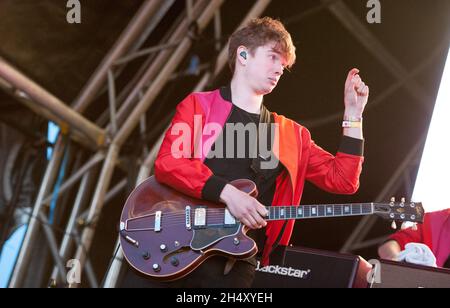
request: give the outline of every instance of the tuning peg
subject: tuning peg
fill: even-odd
[[[417,231],[418,230],[417,223],[413,223],[412,228],[412,230]]]
[[[401,202],[404,203],[406,202],[406,198],[402,197],[404,198],[401,198]]]
[[[396,220],[392,221],[391,228],[395,230],[397,229],[397,225],[395,221]]]
[[[392,197],[390,201],[393,202],[397,201],[396,200],[395,197]]]

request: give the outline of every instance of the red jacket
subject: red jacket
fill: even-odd
[[[208,123],[217,123],[222,128],[225,124],[232,109],[232,103],[222,98],[219,89],[211,92],[195,93],[191,94],[178,105],[171,126],[166,134],[154,165],[154,171],[156,179],[192,197],[201,198],[204,185],[213,174],[203,162],[221,131],[201,133]],[[363,156],[339,152],[334,156],[321,148],[312,141],[310,133],[306,128],[293,121],[273,112],[275,122],[279,128],[278,149],[274,149],[275,154],[281,163],[285,166],[285,170],[279,175],[276,181],[276,188],[272,205],[299,205],[302,196],[305,179],[328,192],[342,194],[353,194],[359,189],[359,177],[362,170]],[[178,149],[177,153],[172,153],[172,145],[180,136],[171,132],[174,125],[182,123],[189,126],[193,131],[195,127],[197,131],[190,136],[191,144],[191,149]],[[267,223],[266,232],[267,238],[263,253],[263,264],[268,264],[270,251],[278,236],[283,226],[284,221],[272,221]],[[288,245],[294,226],[294,221],[290,220],[287,224],[280,242],[281,245]],[[173,154],[182,155],[181,151],[186,151],[195,154],[193,158],[175,158]]]

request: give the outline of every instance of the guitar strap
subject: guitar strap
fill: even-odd
[[[281,230],[280,231],[276,240],[273,244],[269,253],[269,258],[270,260],[270,256],[275,252],[277,247],[278,247],[280,242],[282,238],[282,236],[284,232],[288,222],[288,220],[286,220],[283,225]]]

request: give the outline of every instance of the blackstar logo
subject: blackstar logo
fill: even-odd
[[[293,277],[301,279],[307,279],[311,271],[310,269],[306,270],[301,270],[290,267],[284,267],[277,265],[272,265],[266,266],[261,268],[260,265],[261,265],[259,260],[257,263],[256,271],[262,272],[279,275]]]

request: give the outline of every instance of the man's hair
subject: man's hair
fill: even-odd
[[[287,64],[287,68],[291,68],[296,59],[295,51],[296,49],[292,41],[291,36],[282,23],[278,20],[267,17],[256,19],[251,20],[247,26],[238,30],[232,34],[229,41],[228,58],[230,69],[234,75],[236,62],[236,50],[241,46],[247,47],[253,56],[257,48],[265,45],[269,43],[275,43],[275,51],[279,53],[286,58]]]

